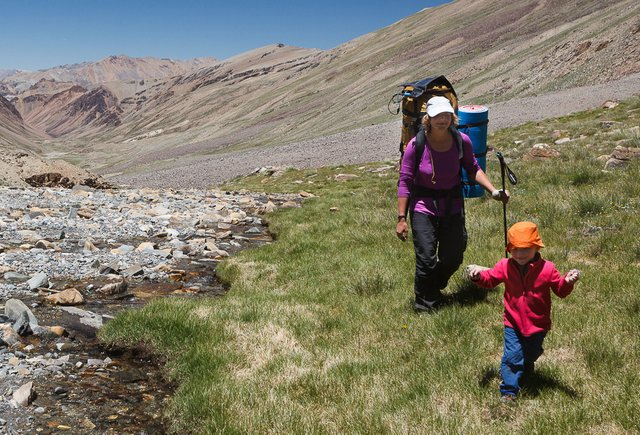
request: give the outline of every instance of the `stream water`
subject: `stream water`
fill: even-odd
[[[107,347],[97,339],[95,329],[80,322],[80,318],[57,307],[42,303],[42,298],[35,295],[20,298],[32,311],[41,326],[63,326],[68,335],[65,339],[30,336],[20,338],[25,360],[34,355],[57,357],[68,355],[68,360],[63,369],[37,378],[33,382],[37,396],[28,407],[8,408],[0,418],[0,434],[37,433],[60,433],[148,434],[165,433],[170,425],[165,419],[165,411],[176,387],[165,376],[164,361],[145,347],[132,349]],[[187,258],[172,268],[178,272],[163,281],[131,280],[126,293],[114,296],[90,295],[80,309],[98,314],[108,319],[125,309],[138,309],[154,298],[169,297],[220,297],[226,293],[225,287],[216,280],[215,273],[217,261],[206,258]],[[239,250],[269,242],[271,238],[264,227],[262,232],[243,239]],[[79,289],[101,288],[100,278],[94,278],[89,282],[73,282],[61,283],[61,287],[72,286]],[[28,374],[23,381],[29,380]]]

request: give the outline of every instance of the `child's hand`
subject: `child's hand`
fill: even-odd
[[[580,276],[580,271],[576,269],[572,269],[567,273],[565,277],[565,281],[568,283],[574,283],[579,280]]]
[[[481,266],[471,264],[473,265],[468,265],[465,270],[466,274],[469,279],[473,281],[477,281],[480,277],[480,275],[481,271],[485,270],[489,269],[488,268]]]

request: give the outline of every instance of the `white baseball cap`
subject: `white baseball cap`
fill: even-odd
[[[429,117],[434,117],[441,113],[445,113],[445,112],[453,114],[455,113],[453,108],[450,102],[446,97],[440,96],[434,96],[428,100],[427,105],[427,113]]]

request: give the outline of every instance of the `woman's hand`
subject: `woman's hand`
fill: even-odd
[[[493,199],[503,202],[505,204],[509,201],[510,195],[508,190],[502,190],[494,189],[491,194]]]
[[[396,234],[399,239],[403,241],[406,241],[408,237],[408,225],[405,218],[401,218],[398,222],[396,228]]]
[[[490,181],[487,175],[482,169],[478,169],[475,175],[474,181],[483,187],[487,192],[491,194],[492,198],[505,204],[509,201],[510,195],[508,190],[503,189],[497,190],[494,186]]]

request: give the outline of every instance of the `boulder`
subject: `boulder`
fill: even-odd
[[[635,159],[640,158],[640,148],[625,147],[617,145],[607,160],[604,167],[606,169],[612,169],[624,167],[632,160]]]
[[[33,386],[33,382],[28,382],[20,387],[19,389],[14,392],[12,398],[14,402],[17,406],[24,407],[29,405],[37,396],[36,392]]]
[[[50,284],[49,283],[47,275],[43,272],[38,272],[27,281],[27,283],[31,291],[38,289],[40,287],[46,287]]]
[[[69,288],[62,291],[63,292],[55,293],[45,297],[45,301],[51,304],[56,305],[62,305],[66,306],[84,304],[84,299],[81,293],[77,289],[73,288]]]
[[[38,322],[36,318],[28,307],[21,301],[17,299],[10,299],[5,302],[5,315],[10,319],[15,322],[21,319],[24,312],[28,316],[29,322],[31,326],[37,326]]]

